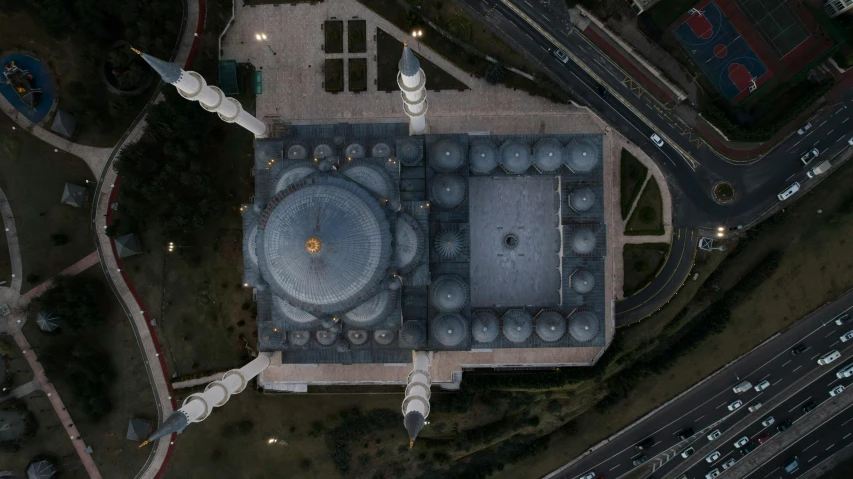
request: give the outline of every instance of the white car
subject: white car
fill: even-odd
[[[845,389],[843,385],[838,385],[829,392],[830,397],[834,397],[842,393]]]
[[[596,477],[594,471],[591,471],[578,478],[579,479],[593,479]]]
[[[726,470],[733,466],[736,462],[736,459],[734,458],[730,458],[729,460],[722,464],[723,471],[724,470]]]
[[[848,144],[852,146],[853,146],[853,137],[852,137],[848,140]]]
[[[706,479],[713,479],[719,476],[720,475],[720,471],[719,470],[715,468],[707,473],[705,476]]]
[[[819,155],[820,152],[817,148],[813,148],[813,149],[803,154],[801,158],[801,162],[805,165],[806,165]]]
[[[654,133],[650,136],[650,138],[658,147],[662,147],[664,146],[664,142],[661,137],[658,134]]]
[[[735,442],[733,443],[734,447],[739,449],[745,445],[749,442],[749,437],[745,436],[743,436]]]
[[[566,53],[559,49],[555,49],[553,52],[554,56],[564,64],[568,63],[569,59],[569,57]]]
[[[853,376],[853,364],[852,364],[845,366],[845,368],[837,372],[836,375],[839,379],[848,377]]]
[[[805,134],[804,133],[812,128],[812,124],[809,122],[798,130],[798,134],[801,135]]]
[[[845,342],[849,340],[853,339],[853,331],[848,331],[848,332],[841,336],[840,335],[840,340],[841,342]]]
[[[682,452],[681,455],[683,458],[687,458],[691,456],[695,451],[696,450],[692,447],[689,447]]]
[[[770,386],[770,384],[769,380],[764,380],[755,386],[754,389],[757,393],[765,389]]]
[[[798,192],[800,188],[800,184],[797,182],[795,182],[785,190],[777,195],[777,197],[781,202],[789,198],[797,192]]]
[[[762,426],[767,427],[775,423],[775,420],[773,416],[769,416],[762,421]]]
[[[718,429],[717,429],[713,431],[707,436],[708,441],[712,441],[721,436],[721,431]]]
[[[729,411],[733,411],[739,408],[744,404],[741,400],[737,400],[728,405],[728,409]]]
[[[720,458],[721,454],[719,451],[715,451],[709,455],[705,458],[705,461],[710,464],[714,462]]]

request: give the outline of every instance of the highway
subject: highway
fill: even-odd
[[[632,460],[645,453],[659,478],[685,460],[678,453],[690,443],[698,451],[707,444],[706,435],[718,427],[725,436],[737,422],[752,415],[758,422],[768,415],[774,415],[778,421],[795,420],[802,416],[801,403],[812,400],[819,402],[827,398],[837,368],[853,359],[853,342],[841,343],[838,337],[853,328],[853,320],[840,327],[832,319],[853,309],[853,292],[849,292],[817,313],[798,323],[775,339],[763,345],[637,424],[607,444],[582,458],[555,477],[574,479],[590,471],[606,478],[616,478],[634,469]],[[747,408],[756,401],[765,403],[805,375],[824,367],[828,372],[773,410],[762,408],[753,414]],[[768,378],[772,385],[761,392],[750,391],[738,394],[731,389],[745,379],[755,385]],[[817,357],[828,351],[848,345],[842,358],[827,366],[818,366]],[[715,466],[731,457],[740,458],[740,454],[732,453],[735,438],[719,446],[723,461],[716,461]],[[634,446],[649,437],[655,439],[652,448],[641,455]],[[687,428],[693,428],[696,437],[683,443],[675,434]],[[751,421],[743,432],[751,437],[761,433],[763,428]],[[702,465],[689,473],[688,477],[703,477],[707,470],[703,460]],[[799,355],[791,355],[791,349],[802,342],[808,349]],[[731,413],[726,406],[740,398],[745,404]]]

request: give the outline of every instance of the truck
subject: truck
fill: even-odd
[[[753,387],[749,381],[743,381],[737,385],[733,388],[733,392],[737,393],[738,394],[749,390]]]
[[[823,162],[811,169],[807,173],[807,178],[813,178],[818,175],[825,173],[831,166],[831,164],[829,160]]]

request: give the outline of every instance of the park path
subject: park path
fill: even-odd
[[[10,258],[12,273],[12,278],[10,284],[11,289],[18,293],[21,293],[22,281],[22,264],[18,239],[14,216],[5,193],[0,188],[0,211],[5,229]]]
[[[0,397],[0,403],[2,403],[9,400],[16,399],[26,396],[37,390],[41,390],[41,384],[38,379],[34,378],[28,382],[14,388],[7,394]]]
[[[98,252],[94,251],[93,252],[62,271],[56,276],[74,276],[94,265],[99,262]],[[28,304],[32,299],[41,295],[50,287],[54,279],[52,278],[38,285],[30,290],[25,294],[20,297],[24,304]]]

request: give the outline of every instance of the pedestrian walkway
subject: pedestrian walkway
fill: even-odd
[[[88,255],[67,268],[58,274],[58,276],[73,276],[78,274],[99,262],[97,251],[94,251]],[[33,288],[21,297],[23,304],[28,304],[32,298],[38,297],[52,285],[53,277]]]
[[[10,283],[10,287],[19,294],[21,292],[22,282],[22,263],[14,216],[5,193],[0,188],[0,211],[5,229],[12,271],[12,277]]]
[[[41,384],[38,379],[35,378],[30,381],[14,388],[8,393],[0,397],[0,403],[2,403],[14,399],[19,399],[32,393],[37,390],[41,390]]]

